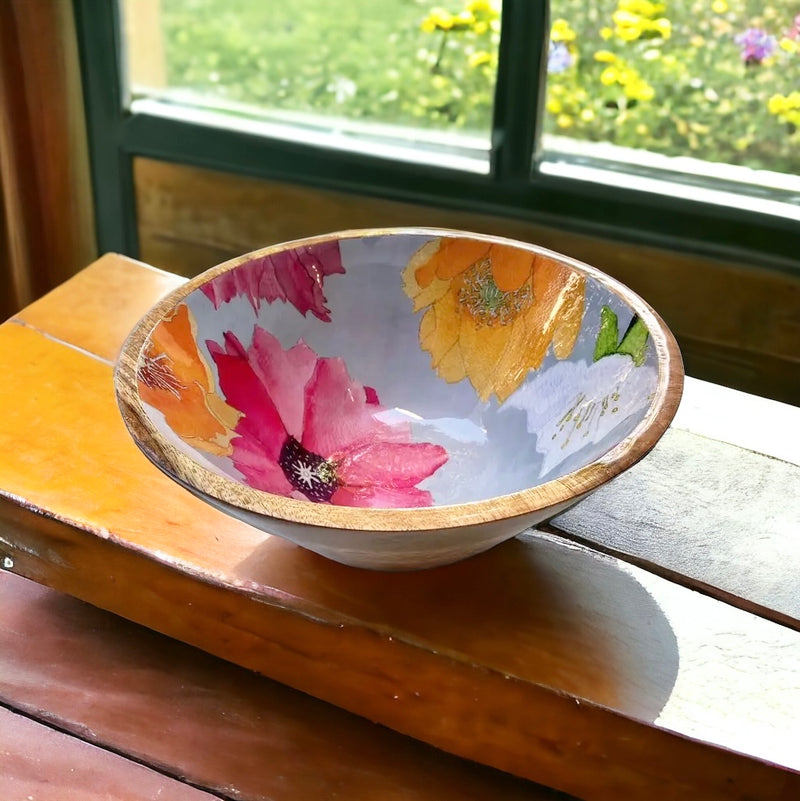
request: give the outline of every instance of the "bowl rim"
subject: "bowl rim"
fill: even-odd
[[[125,424],[136,445],[163,472],[199,493],[256,513],[286,521],[329,528],[386,532],[446,529],[529,515],[576,501],[623,472],[644,457],[665,433],[677,410],[683,390],[684,368],[676,338],[656,311],[634,291],[597,268],[547,248],[511,238],[447,228],[409,226],[353,229],[298,239],[267,246],[222,262],[190,279],[164,296],[136,323],[121,347],[113,377],[116,399]],[[512,246],[555,259],[600,283],[627,303],[644,321],[656,350],[659,380],[645,416],[626,437],[592,462],[565,475],[513,493],[457,504],[407,508],[371,508],[340,506],[286,497],[259,490],[210,470],[167,442],[151,421],[139,397],[136,374],[141,353],[152,330],[189,295],[205,283],[253,259],[289,249],[344,239],[369,238],[398,235],[418,235],[436,237],[463,237]]]

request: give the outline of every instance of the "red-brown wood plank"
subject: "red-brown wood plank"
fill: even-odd
[[[163,801],[214,801],[215,797],[120,756],[104,750],[0,707],[0,797],[5,801]]]
[[[554,801],[566,797],[533,784],[441,752],[77,600],[8,573],[0,572],[0,700],[9,706],[48,721],[95,744],[109,748],[223,797],[245,801],[303,801],[336,797],[368,801],[389,798],[421,801],[462,800]],[[108,787],[108,799],[203,799],[209,797],[114,755],[7,713],[0,717],[0,799],[22,801],[29,790],[37,801],[91,800],[94,788]],[[113,795],[123,778],[137,782],[129,795]],[[159,786],[164,794],[151,796]],[[82,785],[86,795],[76,794]]]

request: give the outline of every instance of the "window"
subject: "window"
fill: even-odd
[[[545,149],[555,159],[569,156],[616,164],[616,169],[670,173],[673,180],[727,181],[741,184],[741,191],[771,187],[800,193],[800,24],[800,7],[795,0],[723,0],[684,2],[665,0],[553,0],[545,122]]]
[[[691,2],[636,0],[504,0],[486,0],[354,2],[335,7],[320,0],[295,0],[291,3],[244,0],[126,0],[116,4],[74,0],[83,62],[102,248],[136,253],[130,158],[141,155],[317,186],[533,220],[558,227],[740,260],[744,263],[797,271],[795,231],[800,214],[800,187],[796,179],[798,128],[793,109],[799,55],[790,0],[751,10],[746,0]],[[748,107],[727,107],[720,73],[737,92],[747,79],[758,89],[761,117],[750,125]],[[769,141],[780,147],[767,159],[757,156]],[[678,77],[664,71],[671,62],[687,72]],[[724,21],[730,36],[715,36]]]

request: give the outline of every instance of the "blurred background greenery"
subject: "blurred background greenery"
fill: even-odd
[[[581,142],[602,142],[665,154],[792,173],[800,172],[800,8],[799,0],[661,0],[552,0],[545,131]],[[357,0],[336,4],[318,0],[292,0],[288,3],[259,0],[161,0],[167,87],[202,96],[206,102],[247,106],[293,114],[311,114],[375,124],[489,136],[500,31],[500,3],[495,0],[441,0],[440,5],[423,0]]]

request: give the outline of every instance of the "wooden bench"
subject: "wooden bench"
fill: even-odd
[[[0,798],[85,798],[102,787],[109,798],[372,798],[557,798],[559,790],[584,799],[795,799],[800,795],[800,409],[691,380],[672,428],[648,458],[566,514],[477,558],[437,570],[390,575],[346,568],[220,515],[166,479],[137,451],[124,428],[113,397],[112,365],[125,334],[151,304],[182,279],[109,254],[0,327],[0,565]]]

